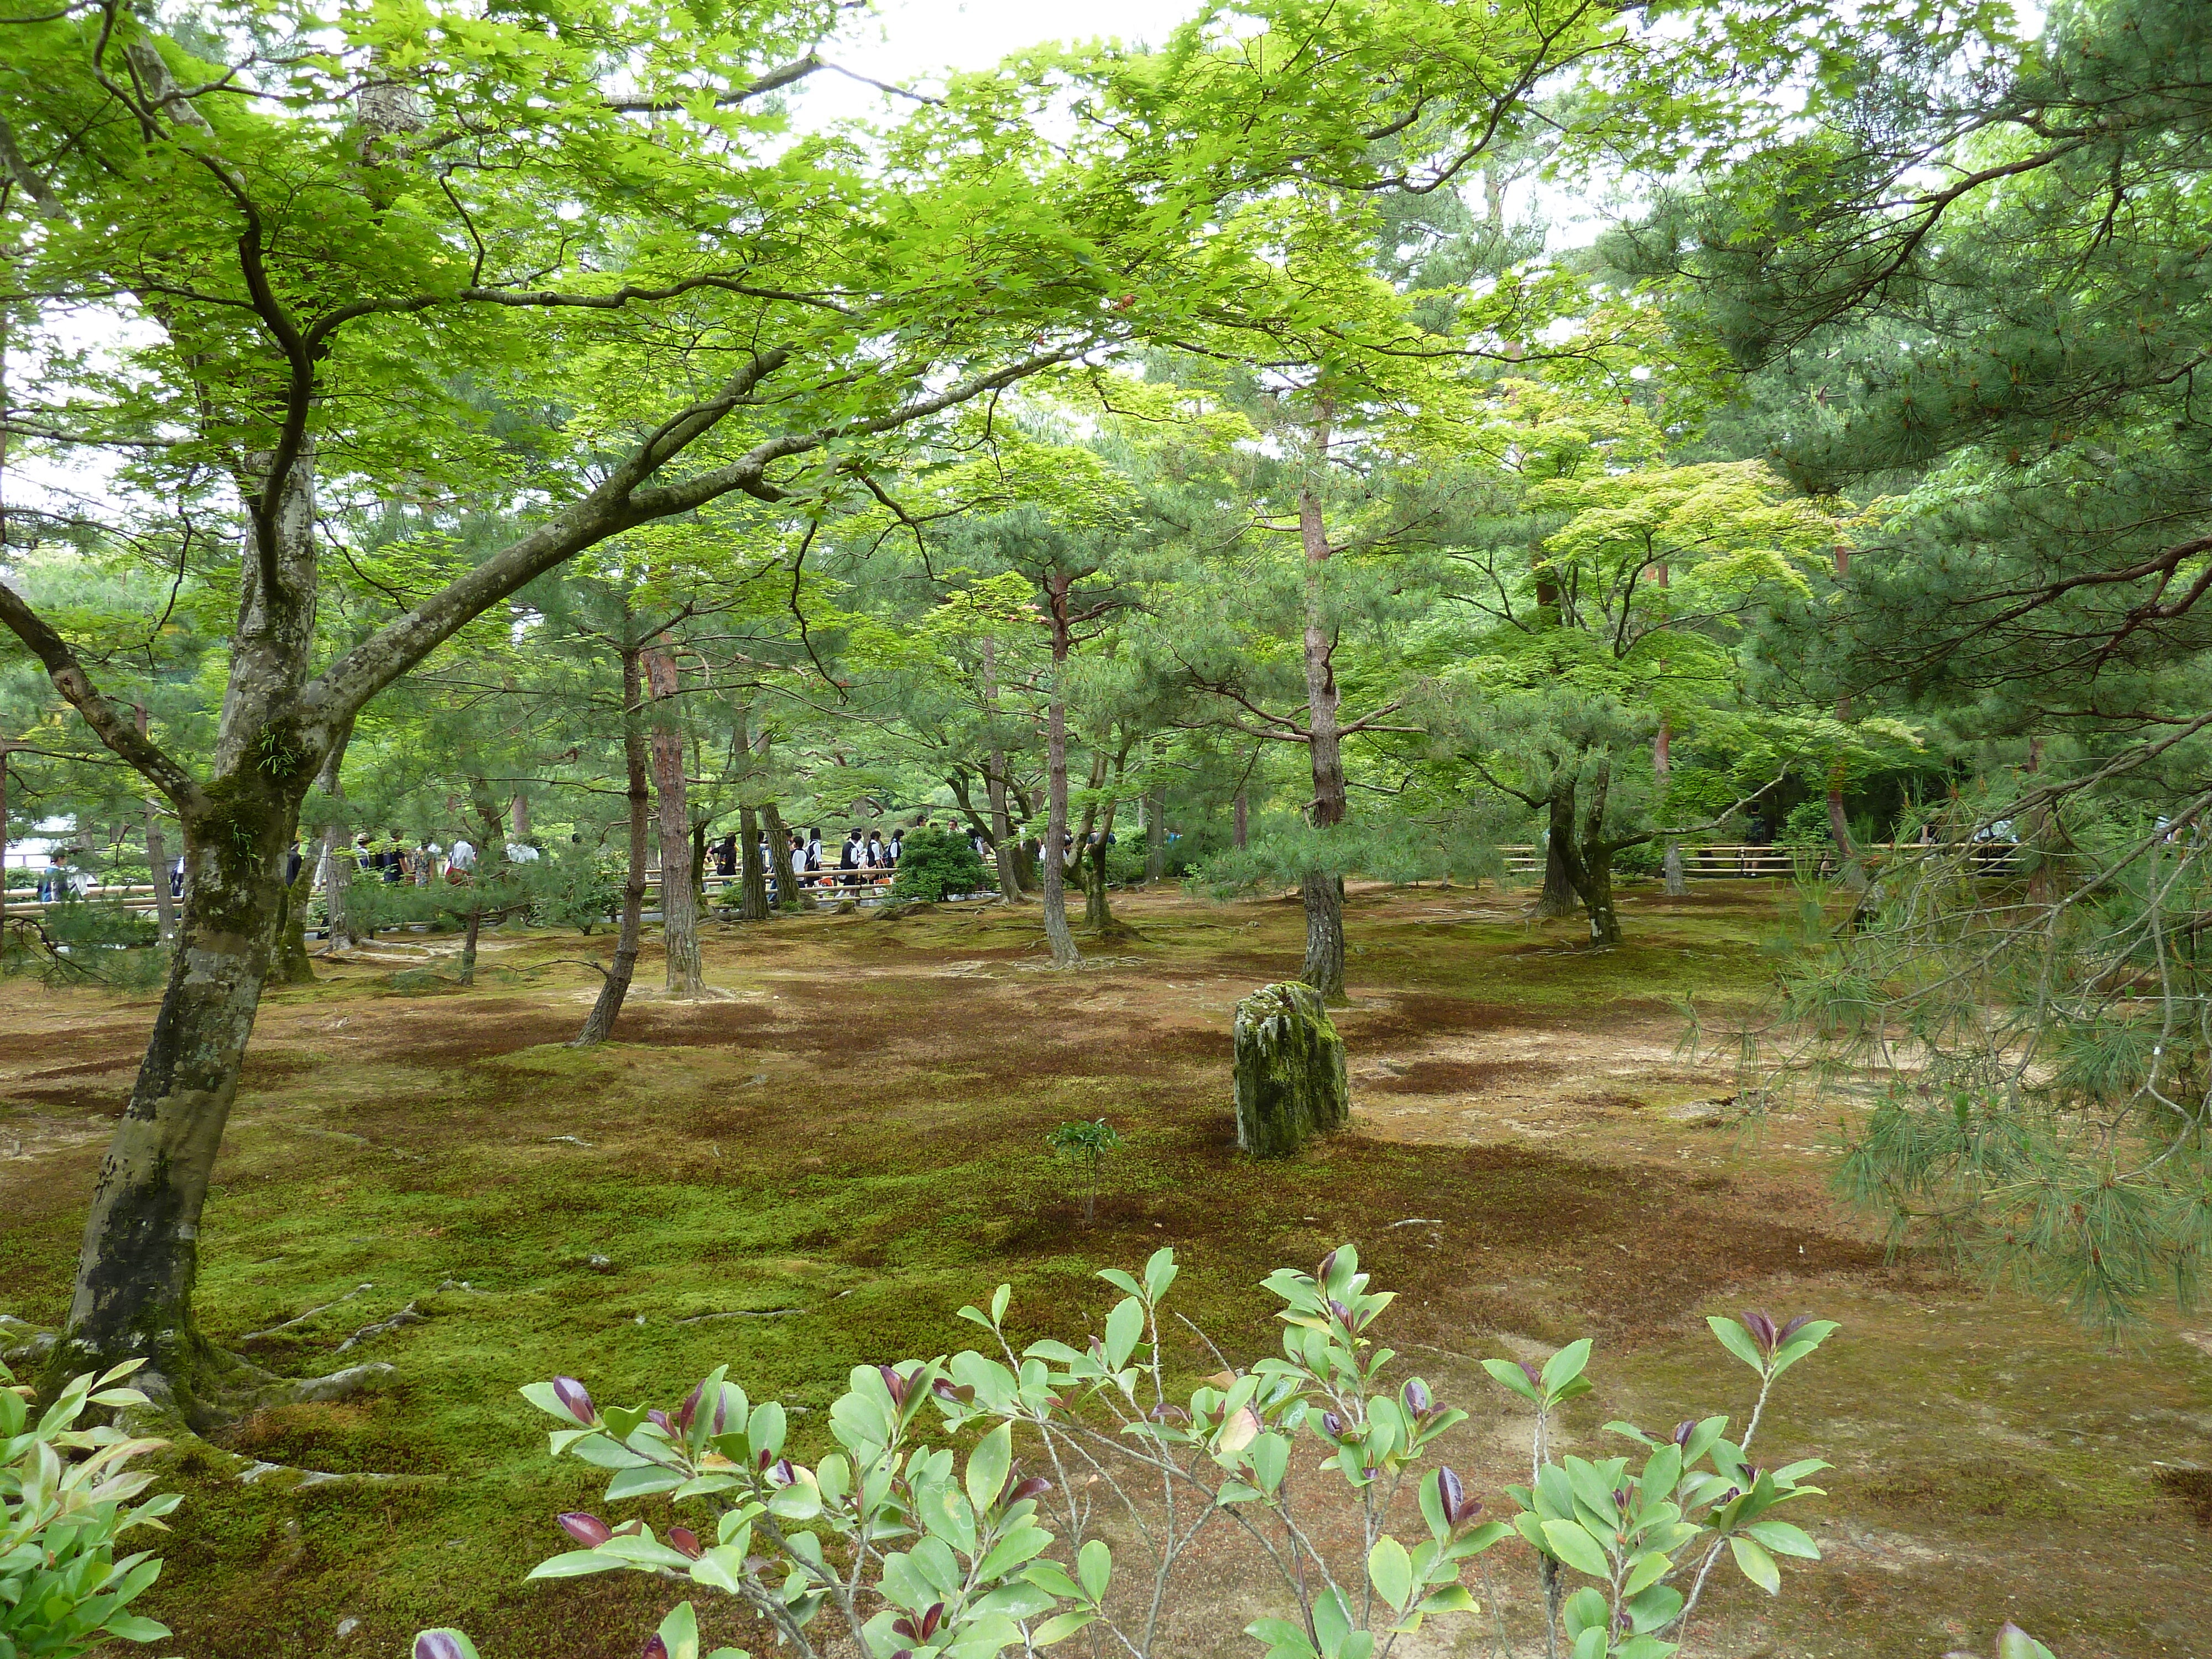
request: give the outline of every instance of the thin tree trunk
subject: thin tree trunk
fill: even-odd
[[[1671,725],[1668,714],[1662,714],[1654,742],[1654,767],[1656,790],[1660,811],[1664,812],[1671,775]],[[1662,863],[1665,894],[1669,896],[1685,896],[1687,891],[1680,841],[1670,839],[1665,844]],[[1658,586],[1667,586],[1666,567],[1658,567]]]
[[[1844,763],[1839,757],[1830,769],[1826,805],[1832,838],[1837,849],[1838,872],[1848,890],[1863,896],[1871,880],[1852,838],[1844,800]],[[1845,544],[1835,544],[1832,551],[1835,573],[1839,581],[1849,574],[1850,550]],[[1838,695],[1834,707],[1838,721],[1848,724],[1853,716],[1849,695]]]
[[[646,740],[640,728],[641,695],[639,649],[625,638],[622,656],[624,727],[623,743],[628,796],[628,866],[616,952],[586,1024],[571,1046],[589,1047],[609,1039],[633,978],[640,949],[646,876],[649,793]]]
[[[1048,706],[1048,803],[1046,846],[1042,855],[1043,918],[1054,968],[1073,968],[1082,959],[1066,920],[1064,859],[1068,825],[1068,799],[1065,678],[1071,643],[1068,599],[1071,577],[1057,570],[1048,573],[1046,585],[1050,611],[1054,672]]]
[[[991,828],[992,850],[999,879],[1000,902],[1007,903],[1021,902],[1026,896],[1021,868],[1021,855],[1008,803],[1007,755],[1003,748],[994,748],[987,757],[986,783]],[[983,672],[982,696],[987,713],[995,721],[999,715],[995,636],[986,635],[983,641]]]
[[[661,856],[660,906],[665,960],[665,988],[672,997],[696,998],[705,992],[697,934],[697,908],[688,854],[691,836],[683,736],[671,701],[678,690],[677,664],[672,651],[664,644],[649,648],[642,658],[654,705],[652,740],[652,767],[658,804]]]
[[[163,943],[173,943],[176,935],[176,908],[171,889],[166,841],[160,822],[161,810],[155,799],[150,796],[143,801],[144,842],[155,899],[159,937]],[[142,703],[136,708],[137,730],[142,737],[149,734],[149,713]],[[0,825],[0,850],[4,850],[4,827]]]
[[[777,803],[769,800],[762,806],[771,856],[775,860],[775,881],[779,908],[794,913],[805,908],[799,884],[792,870],[793,835],[783,823]]]
[[[1148,885],[1156,885],[1164,879],[1166,872],[1167,847],[1164,790],[1155,787],[1146,799],[1146,856],[1144,878]]]
[[[313,860],[302,856],[299,875],[283,889],[272,977],[281,984],[312,984],[317,982],[305,939],[305,920],[311,892],[314,866]]]
[[[1008,808],[1008,793],[1005,779],[1006,756],[1001,750],[990,754],[987,786],[993,833],[994,856],[998,873],[1001,901],[1011,903],[1023,902],[1027,897],[1021,870],[1021,854]]]
[[[1236,850],[1242,851],[1246,849],[1248,835],[1248,796],[1245,788],[1240,787],[1236,793],[1233,802],[1232,846]]]
[[[481,926],[484,910],[483,890],[487,884],[499,881],[510,866],[505,849],[508,838],[505,820],[487,778],[473,772],[468,775],[470,802],[478,819],[477,834],[479,847],[477,869],[469,882],[469,902],[458,981],[465,987],[472,985],[478,953]],[[517,840],[524,820],[523,798],[516,795],[511,803],[517,818]]]
[[[1108,890],[1109,839],[1113,830],[1118,799],[1109,798],[1095,845],[1086,845],[1091,870],[1086,892],[1086,927],[1102,935],[1111,931],[1115,924],[1110,909]]]
[[[740,805],[740,865],[741,877],[740,921],[763,921],[769,917],[765,865],[761,855],[759,816],[754,805]]]
[[[351,877],[356,867],[351,851],[348,823],[343,819],[335,819],[325,827],[319,856],[326,913],[326,953],[349,951],[354,945],[347,905]]]
[[[1332,553],[1320,499],[1310,485],[1299,492],[1298,502],[1300,530],[1306,565],[1306,611],[1303,641],[1303,661],[1309,702],[1308,739],[1314,791],[1310,816],[1316,829],[1328,830],[1343,823],[1346,810],[1346,792],[1339,731],[1340,696],[1333,672],[1334,635],[1323,612],[1322,576]],[[1337,871],[1310,870],[1300,883],[1307,926],[1307,950],[1300,977],[1320,992],[1326,1005],[1346,1003],[1342,874]],[[1317,429],[1317,451],[1326,453],[1328,433],[1325,421]]]

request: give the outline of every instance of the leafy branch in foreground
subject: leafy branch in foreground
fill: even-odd
[[[88,1410],[144,1407],[149,1401],[140,1390],[120,1384],[145,1362],[132,1360],[97,1376],[88,1373],[73,1378],[44,1413],[32,1415],[32,1390],[0,1364],[0,1655],[27,1659],[70,1659],[118,1639],[146,1644],[170,1635],[166,1625],[127,1611],[129,1604],[156,1580],[163,1564],[149,1552],[114,1557],[115,1539],[135,1526],[155,1526],[182,1501],[173,1492],[133,1504],[155,1478],[150,1472],[125,1468],[133,1459],[167,1444],[109,1425],[76,1426]]]
[[[2212,1231],[2212,982],[2202,942],[2212,902],[2212,849],[2189,820],[2131,821],[2076,792],[2042,784],[1965,803],[1932,829],[1929,843],[1893,853],[1848,925],[1833,927],[1815,892],[1801,896],[1777,999],[1764,1020],[1736,1033],[1749,1099],[1792,1093],[1866,1102],[1869,1109],[1849,1133],[1838,1188],[1886,1221],[1893,1245],[1924,1244],[1988,1278],[2069,1305],[2083,1322],[2116,1332],[2161,1295],[2193,1306]]]
[[[1347,1244],[1307,1273],[1279,1268],[1264,1284],[1284,1304],[1282,1352],[1172,1392],[1162,1310],[1178,1269],[1171,1249],[1156,1251],[1139,1275],[1112,1268],[1097,1275],[1125,1294],[1083,1348],[1045,1340],[1016,1352],[1005,1329],[1011,1286],[960,1316],[992,1334],[999,1358],[978,1352],[856,1369],[828,1416],[836,1449],[809,1467],[788,1455],[785,1407],[750,1399],[719,1367],[677,1407],[600,1407],[573,1377],[530,1384],[522,1393],[558,1422],[550,1448],[611,1470],[608,1501],[658,1496],[702,1506],[702,1522],[666,1530],[573,1511],[558,1521],[579,1547],[539,1564],[533,1579],[641,1571],[732,1596],[771,1625],[782,1645],[813,1659],[823,1619],[875,1659],[990,1659],[1008,1650],[1029,1656],[1094,1626],[1093,1643],[1137,1659],[1158,1651],[1183,1556],[1217,1524],[1241,1530],[1274,1574],[1280,1609],[1246,1627],[1271,1659],[1381,1659],[1431,1617],[1480,1611],[1461,1576],[1472,1560],[1516,1532],[1535,1550],[1550,1659],[1664,1659],[1675,1653],[1723,1553],[1749,1581],[1778,1593],[1779,1557],[1818,1559],[1812,1540],[1774,1511],[1820,1490],[1802,1483],[1825,1462],[1753,1467],[1748,1451],[1775,1380],[1838,1328],[1829,1321],[1711,1320],[1720,1343],[1759,1375],[1758,1397],[1741,1441],[1729,1441],[1725,1415],[1688,1421],[1661,1437],[1620,1421],[1605,1426],[1644,1449],[1642,1461],[1552,1456],[1559,1408],[1589,1391],[1587,1338],[1533,1365],[1485,1361],[1496,1381],[1535,1407],[1529,1486],[1509,1488],[1510,1520],[1480,1520],[1483,1505],[1434,1449],[1467,1413],[1439,1403],[1424,1379],[1382,1380],[1396,1356],[1368,1334],[1395,1297],[1373,1290]],[[671,1611],[645,1650],[658,1659],[700,1659],[699,1620],[688,1601]],[[419,1634],[415,1659],[475,1659],[466,1635],[447,1628]],[[1293,1449],[1315,1441],[1328,1449],[1317,1486],[1293,1469]],[[981,1431],[963,1462],[932,1437]],[[1409,1543],[1393,1530],[1410,1495],[1422,1526]],[[1109,1521],[1120,1540],[1120,1561],[1098,1534]]]

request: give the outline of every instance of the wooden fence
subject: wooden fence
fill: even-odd
[[[1683,845],[1684,874],[1690,878],[1771,878],[1791,877],[1802,867],[1811,876],[1834,875],[1834,848],[1722,843]],[[2017,847],[2011,841],[1960,844],[1882,843],[1866,846],[1860,850],[1875,867],[1900,855],[1954,856],[1968,852],[1984,873],[2002,873]],[[847,872],[827,868],[807,874],[802,891],[815,903],[833,903],[848,896],[867,902],[887,897],[893,875],[886,870]],[[151,884],[94,886],[85,896],[94,901],[119,901],[127,909],[151,914],[157,907]],[[1501,846],[1508,875],[1532,879],[1542,875],[1544,855],[1540,846]],[[7,895],[6,909],[9,914],[41,915],[48,907],[27,896],[36,890],[15,887]],[[709,873],[704,881],[709,899],[738,884],[741,878]],[[650,872],[647,883],[648,908],[653,904],[659,885],[658,872]]]
[[[1824,877],[1836,874],[1835,848],[1828,844],[1804,848],[1737,843],[1684,844],[1681,849],[1686,878],[1748,878],[1793,877],[1802,868],[1809,875]],[[1874,867],[1902,855],[1955,856],[1970,852],[1977,866],[1984,872],[1998,873],[2008,864],[2017,844],[2009,841],[1967,843],[1874,843],[1859,849]],[[1509,874],[1532,878],[1542,875],[1545,852],[1540,846],[1501,846]]]

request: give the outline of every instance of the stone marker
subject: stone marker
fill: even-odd
[[[1348,1080],[1345,1048],[1316,990],[1301,981],[1267,985],[1237,1004],[1234,1020],[1234,1100],[1238,1146],[1256,1158],[1291,1156],[1314,1133],[1341,1128],[1349,1119]]]

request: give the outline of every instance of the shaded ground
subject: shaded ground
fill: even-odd
[[[557,1047],[580,1024],[604,940],[532,934],[488,941],[485,983],[465,994],[365,963],[267,1004],[204,1230],[203,1324],[227,1343],[343,1297],[319,1317],[246,1345],[266,1365],[302,1376],[380,1358],[404,1380],[376,1397],[262,1414],[226,1441],[270,1462],[421,1477],[380,1491],[332,1486],[279,1495],[173,1468],[187,1495],[151,1605],[192,1656],[389,1654],[422,1623],[467,1625],[491,1658],[631,1654],[665,1594],[647,1581],[520,1582],[560,1541],[549,1517],[598,1494],[574,1463],[551,1464],[517,1385],[563,1370],[606,1399],[676,1401],[712,1364],[819,1413],[851,1365],[969,1346],[954,1309],[1008,1279],[1024,1336],[1078,1333],[1114,1299],[1091,1273],[1175,1244],[1182,1310],[1240,1359],[1273,1346],[1265,1272],[1355,1239],[1379,1283],[1403,1291],[1384,1335],[1474,1418],[1449,1454],[1479,1492],[1526,1475],[1522,1424],[1474,1362],[1597,1336],[1599,1389],[1567,1427],[1595,1451],[1609,1417],[1654,1425],[1747,1406],[1747,1374],[1717,1355],[1701,1316],[1755,1305],[1839,1318],[1845,1330],[1789,1380],[1761,1438],[1778,1455],[1824,1455],[1838,1466],[1813,1526],[1827,1559],[1786,1577],[1781,1601],[1727,1589],[1698,1652],[1934,1656],[2014,1617],[2070,1658],[2212,1654],[2212,1337],[2157,1328],[2130,1353],[2101,1354],[2063,1322],[1881,1256],[1827,1199],[1822,1127],[1785,1116],[1752,1133],[1717,1109],[1732,1081],[1677,1049],[1681,994],[1721,1002],[1756,990],[1772,899],[1755,886],[1708,884],[1685,905],[1630,897],[1626,947],[1589,954],[1570,924],[1531,929],[1494,893],[1357,893],[1351,909],[1354,1128],[1298,1164],[1255,1167],[1231,1146],[1226,1027],[1236,999],[1298,963],[1296,904],[1207,905],[1166,894],[1121,904],[1144,936],[1081,975],[1041,971],[1034,912],[785,920],[709,943],[710,1003],[634,1003],[615,1045],[583,1055]],[[58,1320],[99,1147],[126,1091],[153,1006],[14,985],[0,999],[0,1313]],[[1206,1556],[1176,1652],[1256,1652],[1229,1632],[1261,1608],[1238,1560]],[[1043,1137],[1057,1123],[1105,1114],[1125,1134],[1091,1231]],[[1494,1651],[1488,1622],[1431,1628],[1415,1654]],[[332,1356],[345,1337],[410,1304],[427,1317]]]

